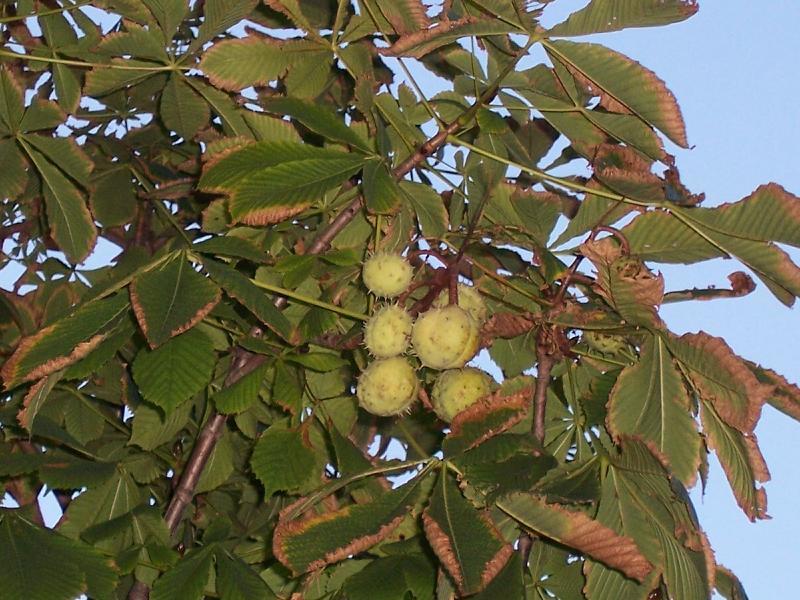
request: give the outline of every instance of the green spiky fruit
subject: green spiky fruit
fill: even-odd
[[[410,285],[413,275],[413,269],[406,259],[399,255],[384,253],[377,253],[365,261],[362,271],[362,276],[364,283],[371,292],[380,297],[393,298],[404,292]]]
[[[603,354],[615,354],[624,349],[627,345],[624,340],[620,337],[596,331],[587,330],[583,332],[583,339],[589,347]]]
[[[467,311],[478,324],[482,324],[486,321],[488,314],[488,309],[479,291],[473,287],[459,283],[457,287],[458,293],[458,306]],[[432,305],[437,308],[449,305],[449,290],[444,289],[437,297]]]
[[[490,393],[492,388],[492,379],[488,374],[481,370],[474,368],[446,370],[437,378],[432,390],[432,401],[435,412],[442,420],[449,423],[456,415]]]
[[[366,324],[364,335],[365,344],[372,355],[378,358],[388,358],[402,354],[407,350],[412,330],[413,321],[410,315],[402,308],[396,305],[387,305],[377,311]]]
[[[424,366],[439,370],[460,368],[476,354],[479,344],[479,328],[477,322],[464,310],[455,304],[440,308],[432,308],[418,317],[412,329],[412,342],[415,352]]]
[[[408,410],[417,397],[419,383],[414,368],[401,356],[373,361],[360,376],[357,387],[357,396],[360,406],[372,414],[379,416],[389,416],[398,414]]]

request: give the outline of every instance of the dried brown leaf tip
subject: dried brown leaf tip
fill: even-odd
[[[240,215],[235,215],[234,220],[245,225],[258,226],[268,225],[282,222],[302,212],[311,206],[310,201],[289,206],[273,206],[265,208],[250,210]],[[231,202],[236,202],[233,198]]]
[[[756,289],[756,285],[752,278],[747,274],[741,271],[736,271],[727,276],[731,284],[731,290],[736,297],[744,296],[751,293]]]

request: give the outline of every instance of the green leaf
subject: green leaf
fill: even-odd
[[[122,166],[100,173],[96,173],[92,181],[92,189],[90,201],[94,217],[105,227],[111,227],[123,225],[132,221],[135,216],[137,199],[128,166]]]
[[[97,231],[83,196],[67,177],[40,153],[29,146],[23,145],[42,179],[48,221],[53,239],[72,262],[77,263],[82,262],[93,250],[97,237]]]
[[[112,477],[101,485],[88,489],[72,500],[67,510],[65,519],[60,527],[60,531],[69,537],[76,538],[85,530],[93,525],[104,523],[127,513],[142,502],[143,498],[139,488],[129,474],[117,470]]]
[[[33,335],[22,340],[13,354],[7,359],[0,372],[6,388],[9,389],[23,382],[38,379],[63,368],[85,357],[103,341],[111,330],[125,317],[129,307],[128,300],[125,294],[118,294],[109,298],[85,304],[77,309],[70,315],[40,330]]]
[[[365,0],[364,5],[368,7],[365,16],[370,19],[381,32],[402,34],[411,33],[429,27],[430,22],[426,14],[426,9],[421,0]]]
[[[252,85],[265,84],[282,76],[288,67],[289,59],[281,42],[266,38],[251,36],[243,39],[226,40],[217,43],[204,52],[199,67],[215,87],[230,91],[237,91]]]
[[[394,490],[387,492],[379,498],[369,503],[346,506],[337,510],[295,520],[291,519],[292,512],[285,513],[276,526],[273,537],[273,553],[281,563],[296,573],[304,573],[342,560],[368,549],[386,538],[406,518],[409,508],[415,504],[419,497],[420,477]]]
[[[0,171],[0,196],[11,199],[16,198],[24,189],[28,179],[24,157],[13,139],[0,139],[0,163],[3,167]]]
[[[548,32],[548,36],[559,37],[581,36],[597,33],[616,31],[631,27],[648,27],[665,25],[682,21],[694,15],[699,8],[696,0],[594,0],[582,9],[571,14],[565,21],[554,26]]]
[[[23,407],[18,414],[17,419],[22,426],[31,433],[33,427],[33,423],[39,411],[50,394],[53,388],[60,378],[62,372],[58,371],[43,378],[33,385],[23,399]]]
[[[767,501],[765,489],[757,484],[770,480],[770,476],[767,466],[761,453],[754,433],[743,433],[726,423],[710,401],[704,400],[701,412],[702,425],[709,447],[716,452],[738,504],[751,521],[767,518]]]
[[[483,590],[474,596],[472,596],[472,600],[495,600],[501,598],[511,599],[514,598],[526,598],[525,581],[523,578],[523,566],[522,566],[519,552],[514,552],[511,557],[503,568]],[[562,596],[559,596],[559,600],[568,600]]]
[[[268,99],[264,106],[267,111],[282,115],[287,115],[300,122],[309,129],[329,140],[338,141],[368,153],[372,152],[369,144],[353,129],[345,124],[343,118],[322,105],[308,100],[286,97]]]
[[[187,402],[165,416],[161,411],[145,403],[141,403],[136,407],[132,427],[132,433],[129,444],[138,446],[144,450],[150,451],[173,440],[176,434],[187,425],[191,408],[191,404]]]
[[[162,93],[161,97],[160,112],[162,121],[167,128],[174,131],[185,140],[191,140],[200,129],[209,123],[210,113],[209,107],[203,98],[188,85],[182,75],[172,75]]]
[[[215,445],[213,450],[205,466],[195,489],[195,494],[204,493],[215,489],[224,483],[230,477],[234,470],[234,459],[235,451],[231,438],[232,434],[229,432],[225,432]]]
[[[191,53],[201,48],[207,42],[211,40],[217,35],[226,31],[248,16],[258,4],[257,0],[205,0],[203,7],[203,21],[198,29],[197,37],[192,42],[188,50]]]
[[[216,582],[217,592],[222,600],[273,600],[277,598],[263,579],[259,576],[255,570],[239,558],[220,548],[216,553]]]
[[[135,85],[159,72],[164,67],[148,61],[142,61],[128,58],[122,59],[116,58],[111,60],[108,67],[96,67],[87,73],[85,80],[84,93],[90,96],[101,97],[120,89]],[[125,67],[137,67],[132,69]]]
[[[141,394],[145,399],[162,408],[167,415],[201,390],[210,382],[216,358],[211,340],[203,333],[197,329],[192,329],[171,339],[154,350],[142,349],[137,355],[133,363],[133,376]]]
[[[715,591],[726,600],[748,600],[747,594],[738,578],[728,569],[721,565],[717,565],[716,569],[715,584]]]
[[[290,354],[285,356],[285,360],[298,364],[306,368],[314,371],[325,372],[333,371],[349,364],[349,361],[341,357],[339,353],[318,351],[304,354]]]
[[[115,564],[96,550],[82,542],[71,540],[49,530],[37,527],[17,516],[10,510],[0,510],[0,545],[4,550],[4,560],[0,561],[0,593],[6,598],[24,598],[28,600],[70,600],[85,592],[96,598],[111,598],[118,581]]]
[[[72,138],[54,137],[49,137],[41,135],[24,135],[22,139],[36,149],[65,174],[84,188],[88,187],[89,177],[94,167],[94,163]]]
[[[8,133],[15,133],[19,130],[19,126],[24,114],[23,93],[22,87],[12,73],[5,68],[0,69],[0,120]]]
[[[302,429],[287,429],[280,425],[272,425],[257,441],[251,460],[251,469],[264,486],[266,499],[277,491],[284,491],[295,493],[314,481],[320,481],[314,449],[310,447],[307,438]]]
[[[183,254],[179,254],[136,277],[130,287],[131,304],[140,326],[148,341],[151,348],[156,348],[171,338],[190,329],[203,319],[216,305],[220,298],[220,290],[211,280],[196,272]]]
[[[173,600],[177,598],[184,600],[200,600],[205,597],[203,592],[210,576],[215,546],[209,545],[191,552],[181,559],[176,566],[170,569],[155,582],[150,596],[151,600]]]
[[[214,395],[212,399],[218,410],[224,414],[238,414],[244,412],[257,402],[259,398],[259,392],[263,385],[267,374],[271,368],[271,364],[267,363],[254,369],[236,381],[231,385],[224,388]]]
[[[571,510],[555,504],[547,504],[540,497],[530,494],[516,493],[502,500],[498,505],[501,510],[530,530],[543,535],[569,547],[574,548],[638,581],[642,581],[650,572],[653,567],[642,554],[632,538],[620,536],[607,527],[589,517],[584,513]]]
[[[141,0],[146,5],[158,22],[163,33],[164,40],[168,45],[179,25],[188,13],[189,7],[183,0]]]
[[[224,192],[230,194],[229,209],[235,221],[253,225],[263,225],[282,221],[306,209],[312,202],[321,198],[327,190],[342,183],[361,168],[366,159],[361,155],[345,153],[304,144],[297,144],[282,142],[258,142],[232,152],[209,165],[199,183],[200,188],[210,191]]]
[[[672,471],[683,482],[688,485],[694,482],[699,464],[701,441],[695,421],[690,411],[690,402],[681,377],[675,368],[664,341],[659,336],[650,336],[642,349],[639,363],[624,369],[611,392],[608,408],[607,427],[617,440],[622,435],[634,436],[652,443]]]
[[[386,164],[378,160],[370,160],[365,164],[362,185],[366,208],[371,212],[377,214],[391,214],[395,212],[401,199],[401,192],[398,184]]]
[[[426,536],[430,545],[462,594],[472,594],[484,588],[500,571],[513,553],[512,547],[503,540],[495,525],[487,514],[480,512],[464,498],[455,480],[447,471],[442,471],[429,503],[423,514],[423,522]]]
[[[258,264],[264,262],[267,255],[249,240],[231,235],[226,236],[216,236],[193,245],[192,249],[205,254],[218,255],[246,259]]]
[[[417,216],[423,235],[429,238],[437,239],[445,236],[449,229],[448,214],[442,197],[430,186],[412,182],[402,181],[399,186],[402,193],[401,199],[412,207]]]
[[[601,96],[601,103],[605,101],[617,103],[650,124],[661,130],[674,142],[683,147],[687,147],[685,125],[675,97],[655,74],[638,63],[623,55],[598,44],[578,43],[561,40],[545,42],[546,49],[553,59],[561,62],[569,69],[587,80],[592,86],[594,94]]]
[[[209,275],[225,292],[229,296],[253,313],[259,320],[285,340],[292,341],[294,337],[292,325],[288,320],[274,305],[270,296],[251,282],[248,278],[234,269],[211,259],[203,261],[203,268]]]
[[[436,578],[436,571],[430,560],[421,555],[405,554],[374,560],[365,568],[347,579],[343,588],[348,600],[393,600],[406,597],[410,593],[415,600],[433,600]]]

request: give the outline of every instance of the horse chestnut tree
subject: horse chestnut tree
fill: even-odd
[[[653,71],[583,35],[680,22],[698,10],[693,0],[593,0],[550,29],[540,19],[563,0],[537,3],[502,0],[264,0],[97,0],[37,2],[18,0],[0,6],[0,177],[3,292],[0,296],[0,478],[5,494],[0,516],[0,598],[50,600],[78,598],[379,600],[476,598],[703,599],[745,597],[736,576],[717,562],[687,495],[715,451],[741,509],[752,520],[765,518],[767,470],[753,432],[765,402],[800,418],[800,391],[779,374],[736,355],[723,340],[701,332],[675,336],[658,314],[662,303],[747,295],[759,279],[780,304],[791,305],[800,294],[800,270],[781,246],[800,246],[800,199],[775,184],[763,185],[739,202],[708,206],[682,183],[670,148],[688,146],[678,101]],[[721,257],[741,262],[729,289],[668,290],[659,263],[693,264]]]

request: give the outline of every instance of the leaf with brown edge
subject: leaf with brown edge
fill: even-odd
[[[221,291],[212,281],[195,271],[185,255],[181,253],[134,279],[130,287],[131,303],[138,322],[151,348],[155,348],[171,338],[192,328],[206,316],[220,300]]]
[[[657,310],[664,297],[664,277],[652,273],[642,261],[630,256],[623,255],[622,250],[610,237],[586,242],[580,246],[580,252],[594,264],[597,270],[597,278],[593,288],[625,321],[636,325],[657,326],[661,323]]]
[[[29,432],[33,430],[33,421],[53,388],[60,378],[62,371],[58,371],[43,378],[33,385],[26,394],[23,400],[23,408],[18,412],[17,419],[21,426]]]
[[[735,354],[721,338],[714,337],[704,332],[693,334],[686,334],[677,338],[673,337],[667,340],[667,345],[670,351],[681,364],[700,396],[711,403],[721,418],[728,424],[746,433],[752,432],[760,416],[762,406],[767,399],[770,391],[769,386],[761,384],[743,360]]]
[[[199,67],[214,86],[225,91],[237,91],[252,85],[265,84],[282,76],[290,64],[282,42],[266,37],[250,34],[247,38],[220,41],[204,52]]]
[[[673,94],[653,72],[626,56],[599,44],[577,43],[564,40],[545,41],[545,46],[551,58],[564,64],[576,78],[586,83],[592,93],[600,97],[601,106],[612,112],[634,114],[663,132],[674,142],[682,147],[688,147],[684,121],[678,104]]]
[[[100,344],[129,309],[127,294],[118,294],[113,297],[85,304],[77,309],[71,314],[40,330],[33,335],[22,339],[14,352],[5,363],[0,371],[6,389],[10,389],[23,382],[39,379],[74,363],[86,356]]]
[[[454,477],[444,468],[422,517],[425,533],[431,547],[441,563],[453,579],[461,593],[466,595],[480,591],[498,574],[513,553],[513,548],[504,541],[487,512],[478,511],[462,494]]]
[[[442,20],[432,27],[401,36],[397,40],[393,45],[386,49],[382,49],[381,53],[387,56],[404,56],[416,58],[420,58],[441,47],[454,42],[463,37],[498,35],[513,32],[520,32],[520,28],[513,27],[498,19],[491,19],[468,16],[455,20]]]
[[[388,23],[395,32],[401,35],[427,29],[431,25],[426,13],[426,8],[420,0],[364,0],[365,4],[370,9],[364,12],[373,19],[377,20],[376,25],[385,31],[384,25]]]
[[[569,547],[574,548],[590,557],[611,567],[638,581],[643,581],[654,567],[643,555],[632,538],[619,535],[609,528],[582,512],[574,511],[555,504],[548,504],[539,496],[527,493],[515,493],[497,503],[499,508],[532,532],[543,535]]]
[[[766,242],[778,242],[800,247],[800,198],[792,194],[776,183],[770,183],[758,187],[753,193],[740,201],[720,205],[710,209],[692,210],[691,215],[700,221],[727,235]]]
[[[682,21],[694,15],[700,9],[696,0],[593,0],[587,6],[573,13],[564,21],[554,26],[548,31],[548,35],[555,37],[581,36],[590,34],[617,31],[627,28],[659,26]]]
[[[489,345],[491,340],[495,338],[512,338],[523,334],[534,328],[536,324],[532,314],[528,313],[514,313],[500,312],[492,315],[481,328],[481,337],[489,342],[481,345]]]
[[[742,432],[726,423],[721,417],[711,402],[704,400],[701,412],[701,419],[708,446],[716,452],[738,504],[751,521],[768,518],[766,491],[757,484],[770,480],[770,476],[767,466],[760,451],[755,434],[751,432]]]
[[[274,532],[272,548],[275,557],[295,574],[305,573],[345,559],[369,548],[383,540],[393,532],[407,516],[409,508],[418,502],[420,477],[368,503],[350,505],[340,509],[295,519],[290,516],[308,501],[302,498],[282,511]]]
[[[451,422],[450,431],[445,438],[442,447],[446,456],[452,456],[462,453],[507,430],[521,421],[529,412],[535,381],[532,377],[520,376],[504,382],[500,389],[457,414]]]
[[[800,387],[789,382],[786,378],[771,370],[756,364],[749,361],[744,361],[753,372],[760,383],[769,387],[769,393],[766,400],[775,408],[799,421],[800,419]]]
[[[303,211],[313,202],[319,199],[330,189],[345,182],[364,165],[367,158],[359,154],[342,152],[298,143],[265,141],[230,150],[206,165],[199,187],[204,190],[229,194],[229,212],[235,222],[258,225],[274,223],[287,219]]]

